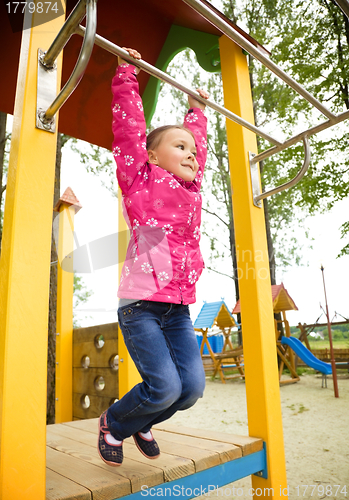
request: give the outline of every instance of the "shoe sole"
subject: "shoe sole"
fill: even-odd
[[[150,456],[145,453],[140,447],[135,437],[133,436],[132,436],[136,445],[136,446],[138,449],[143,455],[144,456],[149,459],[156,459],[160,457],[160,452],[158,455],[154,456]]]
[[[98,453],[100,457],[107,465],[115,467],[118,467],[122,465],[122,463],[120,463],[110,462],[104,459],[99,450],[99,441],[97,447]]]
[[[107,465],[115,467],[118,467],[122,465],[122,463],[118,463],[112,462],[109,461],[104,458],[103,457],[100,452],[99,445],[99,435],[98,437],[97,446],[97,450],[100,457]],[[101,430],[100,429],[100,420],[99,418],[98,425],[98,429],[100,435]]]

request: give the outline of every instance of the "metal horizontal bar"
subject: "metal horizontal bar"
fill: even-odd
[[[346,111],[336,116],[334,120],[329,120],[320,124],[303,131],[302,132],[291,137],[281,144],[264,151],[253,158],[256,163],[262,161],[271,156],[286,149],[291,146],[301,141],[306,137],[309,137],[340,123],[349,118],[349,110]]]
[[[234,41],[261,62],[269,69],[309,102],[329,119],[335,118],[335,115],[291,77],[284,72],[281,68],[274,63],[238,32],[231,27],[225,20],[209,8],[199,0],[181,0],[185,3],[216,27],[229,38]]]
[[[86,27],[84,39],[78,60],[69,79],[54,101],[52,103],[46,111],[40,118],[43,123],[47,123],[51,122],[54,116],[63,105],[75,89],[81,80],[83,76],[90,58],[94,45],[94,41],[97,25],[97,0],[87,0],[86,9]]]
[[[287,182],[283,184],[254,197],[254,204],[259,206],[258,202],[259,202],[263,199],[292,187],[300,181],[303,177],[307,171],[309,166],[311,157],[310,150],[310,146],[308,137],[303,137],[304,151],[304,159],[302,167],[294,178]],[[251,165],[256,164],[256,160],[257,156],[256,156],[250,161]]]
[[[81,23],[84,18],[86,14],[86,0],[80,0],[65,22],[61,29],[42,59],[41,62],[46,68],[52,68],[59,54],[63,49],[66,44],[69,40],[72,34],[74,34],[76,27]]]
[[[113,54],[121,57],[130,63],[142,69],[151,75],[169,84],[187,94],[223,115],[229,119],[239,124],[267,140],[274,145],[281,145],[280,141],[277,140],[257,127],[230,111],[214,102],[200,97],[197,92],[181,84],[169,75],[165,73],[157,68],[142,60],[136,60],[129,55],[127,51],[106,39],[96,34],[95,39],[95,44]],[[83,36],[85,31],[84,27],[80,26],[76,29],[76,33]]]
[[[342,11],[346,16],[348,19],[349,17],[349,2],[346,0],[334,0],[335,3],[340,7]]]

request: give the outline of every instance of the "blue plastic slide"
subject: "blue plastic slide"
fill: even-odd
[[[318,360],[303,344],[299,339],[292,337],[287,337],[283,336],[280,343],[289,345],[296,354],[310,367],[318,371],[327,375],[332,374],[332,369],[331,364]]]

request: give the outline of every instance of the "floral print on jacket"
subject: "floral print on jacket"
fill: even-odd
[[[203,270],[204,262],[199,248],[202,198],[200,192],[207,152],[206,131],[207,121],[202,110],[198,108],[190,109],[184,120],[184,126],[192,131],[195,137],[199,169],[193,182],[185,181],[178,177],[149,162],[146,147],[146,129],[142,102],[133,65],[122,64],[117,69],[112,82],[112,106],[113,120],[112,127],[114,138],[112,149],[117,166],[117,176],[123,199],[123,210],[131,235],[126,257],[121,276],[118,297],[137,300],[142,299],[165,302],[189,304],[195,302],[195,285]]]

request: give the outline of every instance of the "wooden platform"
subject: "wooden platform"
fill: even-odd
[[[141,499],[149,493],[144,491],[145,487],[170,488],[176,493],[181,490],[184,495],[174,495],[180,498],[190,498],[208,490],[202,490],[210,485],[222,486],[240,478],[264,470],[266,462],[262,439],[172,426],[168,423],[158,425],[153,431],[161,450],[161,456],[155,460],[146,459],[137,449],[131,437],[124,441],[124,461],[121,467],[110,467],[101,460],[97,451],[97,418],[47,426],[47,500],[112,500],[128,495]],[[170,496],[170,490],[162,495]],[[151,492],[158,496],[159,492]]]

